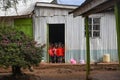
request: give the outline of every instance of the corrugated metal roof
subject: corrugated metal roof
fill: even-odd
[[[9,9],[5,11],[5,10],[0,9],[0,17],[9,16],[7,17],[12,16],[18,16],[27,15],[31,14],[34,9],[35,2],[30,2],[30,1],[26,3],[20,3],[16,5],[17,9],[17,10],[14,8],[9,8]]]
[[[16,8],[10,8],[6,11],[5,11],[0,8],[0,17],[6,17],[15,16],[13,17],[18,16],[23,16],[31,14],[34,9],[36,2],[41,2],[44,0],[27,0],[27,2],[25,3],[21,2],[23,1],[19,2],[20,3],[16,5],[17,7],[17,13],[15,9]]]

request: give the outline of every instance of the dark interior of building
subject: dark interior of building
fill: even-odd
[[[63,24],[49,24],[49,43],[55,44],[56,43],[60,43],[64,44],[65,42],[65,25]]]

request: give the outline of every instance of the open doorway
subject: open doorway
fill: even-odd
[[[53,63],[64,63],[65,61],[64,57],[65,53],[64,49],[65,50],[64,48],[65,44],[65,24],[49,24],[49,36],[48,34],[49,38],[49,49],[51,49],[53,53],[52,57],[49,53],[50,57],[49,55],[49,61]],[[60,49],[61,47],[61,51]]]

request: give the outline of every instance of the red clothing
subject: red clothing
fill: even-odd
[[[48,52],[50,56],[54,56],[53,48],[50,48],[48,51]]]
[[[53,51],[56,56],[57,54],[57,48],[53,48]]]
[[[57,56],[64,56],[64,49],[61,47],[59,47],[57,52]]]

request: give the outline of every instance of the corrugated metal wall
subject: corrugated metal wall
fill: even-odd
[[[110,12],[111,13],[104,13],[91,15],[88,17],[93,17],[98,18],[98,17],[102,18],[100,20],[100,37],[98,38],[90,38],[90,49],[91,51],[90,50],[91,56],[91,62],[97,62],[102,61],[102,59],[104,54],[110,54],[111,62],[114,61],[118,61],[117,48],[116,30],[115,18],[114,13]],[[82,19],[78,17],[76,18],[73,19],[75,20],[69,19],[74,23],[69,23],[72,25],[74,25],[69,28],[71,29],[67,31],[69,35],[70,34],[72,34],[68,36],[71,36],[71,41],[69,38],[66,43],[71,44],[68,46],[70,46],[66,53],[66,62],[69,62],[71,58],[73,58],[77,60],[78,63],[82,58],[82,60],[86,60],[86,50],[85,52],[86,46],[86,39],[84,35],[84,21],[82,17]]]
[[[33,16],[34,20],[34,24],[35,22],[34,26],[35,30],[34,34],[35,36],[35,40],[39,43],[45,44],[43,43],[47,44],[47,38],[48,36],[47,35],[48,31],[47,33],[48,25],[49,24],[61,24],[59,23],[65,24],[65,31],[66,29],[66,15],[68,15],[67,10],[56,9],[48,8],[36,8],[35,11],[36,14]],[[47,57],[48,53],[47,55],[47,49],[43,55],[44,57],[45,62],[46,60],[47,62]]]
[[[68,62],[69,62],[71,58],[73,58],[77,60],[78,63],[81,60],[79,59],[86,60],[85,57],[86,53],[85,52],[86,44],[85,44],[86,39],[84,35],[84,20],[81,16],[73,18],[73,16],[71,13],[69,16],[68,12],[71,10],[61,9],[54,8],[56,9],[39,7],[37,8],[35,8],[34,23],[35,23],[34,25],[35,33],[34,31],[35,39],[35,40],[39,42],[44,44],[45,42],[47,45],[47,32],[48,24],[57,24],[64,23],[65,25],[65,61]],[[102,61],[102,59],[103,55],[107,53],[110,54],[111,58],[111,61],[116,61],[118,60],[117,55],[117,45],[115,22],[115,17],[113,13],[104,13],[100,14],[97,14],[89,16],[92,17],[99,17],[101,18],[100,23],[100,38],[90,38],[91,56],[91,62],[94,61]],[[47,56],[47,49],[44,54],[44,59],[46,62]]]

